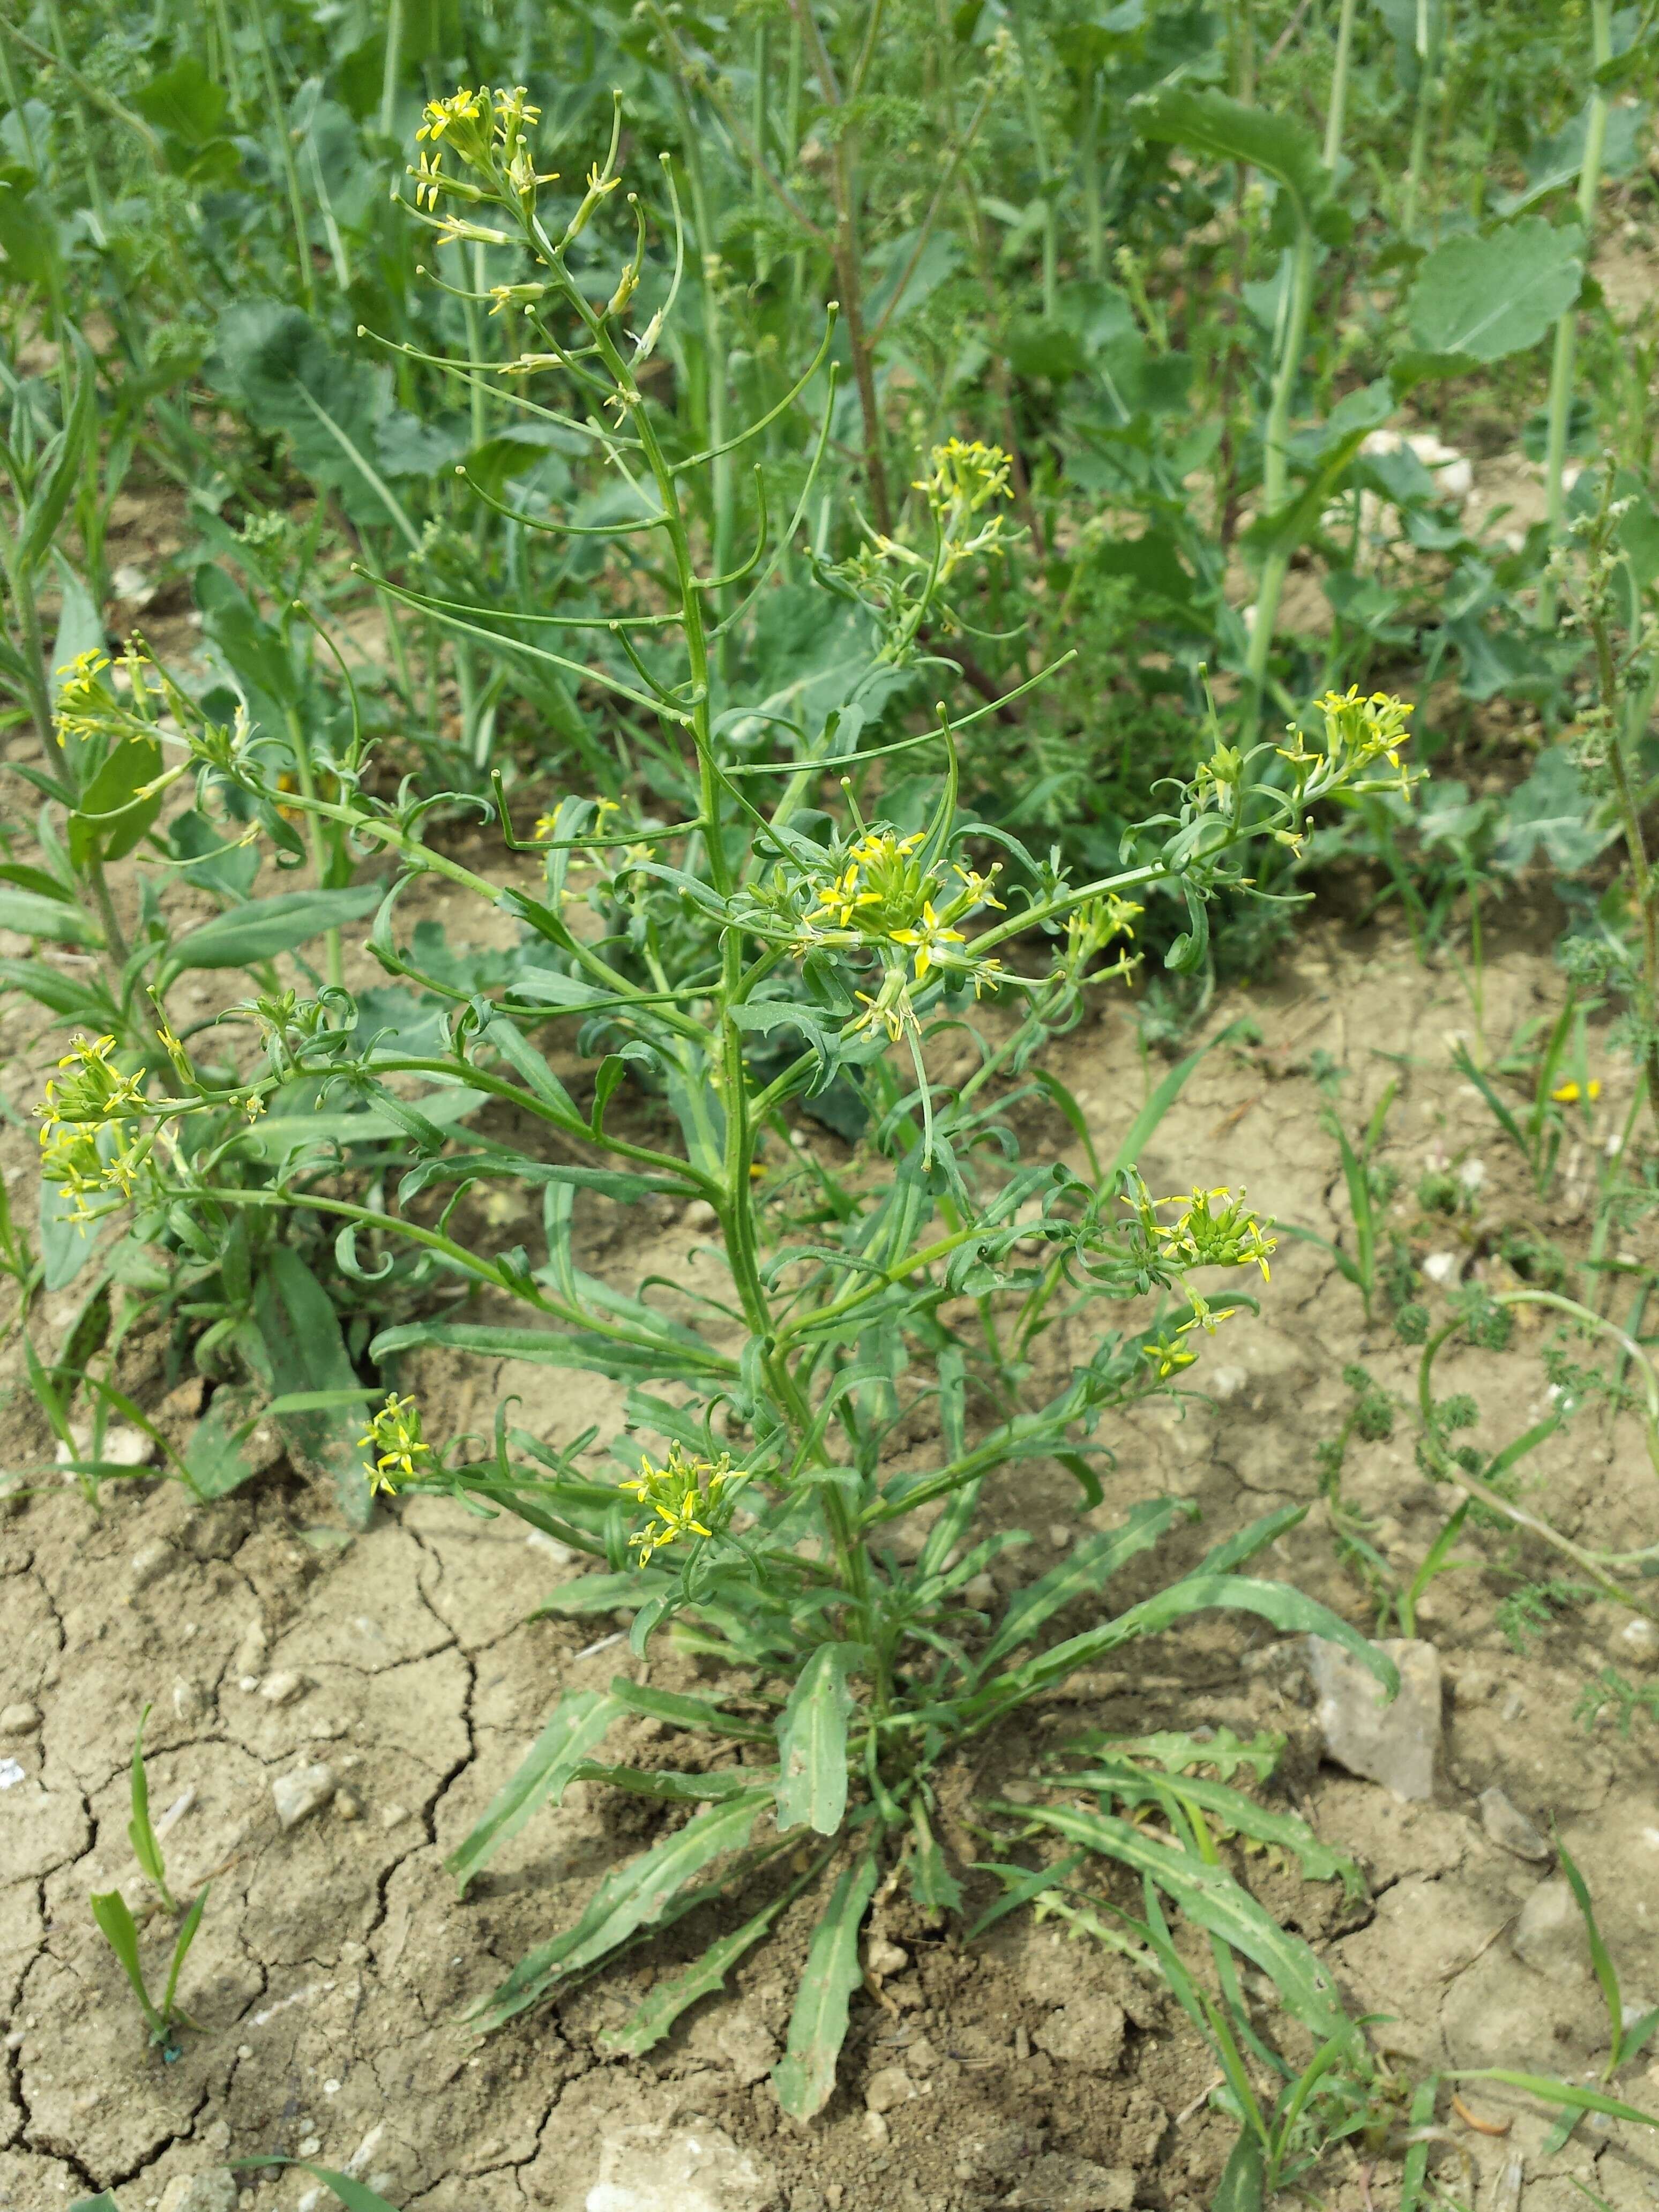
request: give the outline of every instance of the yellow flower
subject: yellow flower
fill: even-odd
[[[1554,1088],[1550,1094],[1553,1100],[1562,1104],[1577,1103],[1581,1098],[1592,1103],[1600,1097],[1601,1088],[1599,1079],[1590,1078],[1582,1088],[1577,1080],[1569,1080]]]
[[[389,1394],[383,1407],[370,1417],[368,1427],[358,1441],[359,1449],[372,1455],[364,1462],[372,1494],[396,1495],[399,1482],[418,1479],[417,1461],[432,1455],[430,1447],[422,1440],[421,1412],[413,1395],[400,1400],[395,1392]]]
[[[639,1551],[638,1565],[644,1567],[655,1552],[690,1535],[710,1538],[730,1514],[725,1494],[744,1480],[740,1472],[734,1474],[726,1454],[715,1462],[690,1455],[676,1442],[660,1468],[644,1455],[637,1477],[623,1479],[618,1487],[632,1494],[655,1518],[629,1537],[629,1547]]]
[[[919,927],[892,930],[890,933],[890,941],[915,949],[915,972],[917,981],[924,979],[937,959],[941,948],[949,944],[964,942],[963,933],[943,926],[930,901],[924,901]]]
[[[489,89],[473,90],[459,87],[453,94],[427,102],[422,122],[416,135],[418,141],[431,141],[434,145],[448,133],[458,133],[467,125],[476,124],[484,114]]]

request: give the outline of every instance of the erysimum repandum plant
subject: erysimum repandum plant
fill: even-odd
[[[386,1368],[428,1346],[592,1370],[625,1388],[628,1437],[615,1455],[532,1436],[499,1407],[489,1442],[426,1435],[410,1395],[394,1393],[368,1422],[364,1464],[381,1490],[450,1493],[481,1513],[514,1512],[596,1562],[550,1601],[562,1612],[631,1611],[634,1650],[712,1656],[741,1686],[726,1698],[616,1683],[562,1701],[522,1771],[451,1862],[465,1887],[507,1836],[580,1777],[658,1799],[658,1838],[605,1878],[583,1916],[525,1957],[477,2016],[495,2024],[568,1989],[656,1929],[720,1893],[742,1896],[750,1916],[687,1973],[659,1982],[612,2045],[644,2051],[815,1884],[818,1914],[776,2091],[792,2114],[817,2112],[831,2091],[865,1915],[885,1872],[939,1912],[961,1902],[934,1825],[940,1763],[1067,1674],[1203,1607],[1230,1607],[1344,1641],[1388,1672],[1350,1629],[1289,1587],[1240,1571],[1296,1516],[1270,1516],[1151,1598],[1054,1644],[1045,1629],[1192,1513],[1178,1498],[1142,1503],[990,1617],[969,1588],[1018,1534],[980,1525],[986,1478],[1020,1460],[1059,1459],[1095,1506],[1103,1418],[1192,1362],[1195,1341],[1245,1300],[1217,1281],[1267,1271],[1271,1228],[1224,1188],[1155,1200],[1124,1152],[1088,1174],[1020,1158],[1015,1121],[1046,1040],[1076,1019],[1089,985],[1133,966],[1133,924],[1149,888],[1178,887],[1198,930],[1218,889],[1246,889],[1248,848],[1266,835],[1296,839],[1320,799],[1400,780],[1392,702],[1332,704],[1319,731],[1213,757],[1125,840],[1121,867],[1083,883],[957,808],[955,719],[916,696],[963,563],[996,557],[1007,464],[994,448],[957,441],[936,453],[908,514],[840,569],[815,568],[830,610],[854,601],[861,659],[830,714],[741,696],[714,647],[747,620],[799,523],[757,543],[744,602],[698,563],[711,451],[677,452],[640,376],[672,311],[681,258],[672,177],[665,173],[668,267],[648,258],[647,211],[606,160],[562,202],[531,143],[537,118],[523,94],[466,91],[428,108],[413,212],[483,250],[525,345],[495,377],[502,398],[588,442],[599,480],[627,488],[608,529],[622,613],[545,617],[554,644],[513,640],[656,729],[659,748],[619,800],[567,795],[523,838],[496,784],[499,880],[428,842],[432,797],[374,795],[357,751],[332,787],[283,787],[258,734],[181,723],[203,803],[268,825],[293,815],[392,865],[370,943],[383,964],[447,1009],[435,1044],[368,1030],[347,994],[257,1006],[270,1065],[245,1081],[251,1099],[307,1070],[402,1130],[402,1179],[358,1190],[291,1161],[276,1184],[248,1185],[178,1144],[144,1155],[153,1199],[190,1214],[302,1206],[333,1224],[348,1276],[408,1248],[470,1304],[381,1331],[371,1352]],[[657,1194],[708,1206],[724,1278],[633,1293],[580,1266],[577,1214]],[[520,926],[520,951],[492,988],[462,988],[400,943],[399,894],[429,875]],[[1089,1357],[1035,1391],[1033,1350],[1054,1322],[1099,1299],[1141,1301],[1140,1328],[1093,1334]],[[502,1179],[540,1195],[542,1249],[496,1249],[467,1194]],[[641,1711],[681,1732],[687,1759],[655,1773],[605,1762],[611,1726]],[[180,1127],[195,1111],[182,1069],[177,1091],[110,1101],[129,1148],[146,1115]],[[941,1442],[930,1463],[896,1465],[900,1428],[927,1401]],[[632,214],[632,248],[606,272],[589,229],[614,207]],[[863,1132],[850,1161],[809,1115],[835,1094]],[[436,620],[500,636],[489,606],[423,599]],[[456,1103],[516,1109],[459,1138]],[[945,1036],[972,1042],[968,1073],[937,1073]],[[582,1080],[555,1073],[549,1030],[578,1052]],[[894,1536],[905,1520],[925,1533],[902,1559]]]

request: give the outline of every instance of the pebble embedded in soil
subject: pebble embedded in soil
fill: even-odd
[[[1307,1645],[1318,1700],[1317,1713],[1327,1757],[1354,1776],[1379,1783],[1403,1802],[1431,1799],[1442,1725],[1442,1688],[1438,1654],[1433,1645],[1419,1639],[1383,1639],[1375,1647],[1393,1661],[1400,1674],[1400,1691],[1392,1703],[1384,1704],[1382,1686],[1364,1666],[1341,1646],[1311,1636]]]
[[[336,1781],[332,1769],[325,1764],[317,1764],[275,1778],[270,1786],[279,1823],[284,1830],[291,1830],[327,1802],[335,1795]]]
[[[1493,1785],[1480,1794],[1478,1802],[1482,1828],[1489,1838],[1501,1848],[1522,1859],[1547,1863],[1553,1856],[1551,1844],[1531,1821],[1516,1808],[1502,1790]]]
[[[258,1695],[274,1706],[285,1705],[299,1697],[307,1686],[303,1676],[290,1671],[276,1671],[265,1677],[259,1686]]]
[[[1638,1616],[1623,1626],[1611,1639],[1610,1650],[1615,1661],[1644,1669],[1659,1668],[1659,1627],[1644,1617]]]
[[[1583,1921],[1568,1882],[1559,1875],[1540,1883],[1524,1903],[1511,1934],[1510,1948],[1522,1963],[1552,1981],[1568,1982],[1581,1979],[1588,1971],[1589,1955]]]
[[[890,1976],[902,1972],[909,1964],[908,1954],[899,1945],[883,1936],[871,1936],[866,1946],[865,1960],[867,1972],[878,1976]]]
[[[1121,2007],[1107,1996],[1075,1996],[1036,2029],[1032,2040],[1052,2057],[1094,2073],[1109,2075],[1116,2069],[1123,2051],[1127,2019]]]
[[[173,1685],[172,1698],[175,1717],[179,1723],[188,1725],[200,1721],[208,1711],[208,1700],[202,1685],[192,1678],[179,1678]]]
[[[1011,2212],[1128,2212],[1134,2198],[1135,2176],[1127,2167],[1104,2167],[1084,2159],[1060,2153],[1048,2153],[1036,2160],[1028,2176],[1001,2203]]]
[[[903,2068],[896,2065],[883,2068],[872,2074],[866,2086],[865,2100],[868,2112],[884,2115],[913,2099],[916,2094],[914,2083]]]
[[[144,1589],[159,1579],[174,1561],[175,1556],[172,1547],[163,1540],[156,1539],[144,1545],[132,1555],[129,1564],[128,1578],[131,1588],[135,1591]]]
[[[8,1705],[0,1711],[0,1736],[15,1737],[31,1735],[40,1728],[42,1717],[40,1709],[32,1703],[21,1702]]]
[[[239,2190],[234,2174],[228,2167],[217,2166],[191,2175],[175,2177],[162,2194],[157,2212],[235,2212]]]

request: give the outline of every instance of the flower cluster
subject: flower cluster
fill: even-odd
[[[644,1567],[655,1552],[688,1536],[711,1537],[725,1526],[732,1509],[732,1494],[744,1478],[741,1471],[733,1471],[727,1454],[714,1462],[690,1455],[676,1442],[659,1468],[647,1456],[641,1459],[639,1476],[624,1480],[620,1486],[654,1517],[629,1538],[629,1547],[638,1551],[638,1565]]]
[[[883,657],[900,663],[908,658],[924,621],[935,621],[948,632],[960,625],[942,593],[959,568],[976,556],[998,556],[1006,545],[1002,513],[983,514],[989,502],[1011,497],[1011,458],[999,447],[954,437],[930,451],[927,474],[914,483],[927,503],[933,526],[931,544],[920,547],[872,532],[866,544],[830,574],[873,611],[887,635]]]
[[[1264,1281],[1269,1279],[1268,1257],[1277,1249],[1271,1225],[1249,1210],[1242,1188],[1237,1197],[1225,1186],[1206,1190],[1195,1187],[1189,1196],[1154,1199],[1142,1188],[1125,1198],[1136,1210],[1140,1231],[1163,1268],[1182,1273],[1196,1267],[1258,1266]],[[1198,1328],[1211,1335],[1227,1312],[1216,1313],[1188,1282],[1182,1285],[1190,1309],[1185,1319],[1143,1346],[1143,1355],[1154,1364],[1160,1381],[1194,1364],[1196,1355],[1188,1340]],[[1182,1210],[1172,1223],[1159,1222],[1155,1208],[1173,1204]]]
[[[76,1200],[72,1218],[83,1225],[94,1218],[94,1197],[131,1199],[137,1175],[149,1152],[149,1143],[127,1125],[147,1110],[138,1078],[121,1072],[114,1064],[115,1039],[106,1035],[93,1040],[80,1035],[58,1064],[59,1076],[48,1081],[39,1113],[42,1178],[64,1188]]]
[[[426,147],[409,173],[415,177],[416,207],[436,209],[441,194],[474,203],[500,198],[504,189],[527,203],[540,185],[556,181],[556,173],[538,173],[529,148],[528,128],[540,120],[541,110],[528,102],[525,87],[494,90],[486,87],[458,88],[453,94],[428,101],[416,138]],[[463,166],[484,179],[481,185],[443,168],[444,153],[452,151]]]
[[[996,988],[1005,973],[994,957],[975,958],[958,923],[981,908],[1002,907],[993,890],[997,869],[986,875],[955,862],[948,869],[919,856],[927,840],[921,832],[901,837],[890,829],[864,830],[830,875],[807,884],[809,904],[797,922],[791,949],[799,958],[823,946],[877,953],[886,973],[878,997],[859,994],[867,1011],[854,1026],[868,1027],[880,1020],[896,1042],[913,1017],[910,986],[922,984],[935,972],[971,979],[976,992]]]
[[[1382,760],[1397,775],[1401,791],[1408,792],[1413,779],[1400,760],[1400,749],[1410,739],[1407,722],[1414,707],[1380,690],[1366,696],[1352,686],[1345,694],[1328,692],[1316,702],[1323,719],[1323,757],[1339,779],[1346,781],[1360,775]],[[1303,732],[1293,726],[1286,732],[1292,742],[1276,750],[1297,768],[1310,767],[1322,757],[1304,747]]]
[[[358,1447],[367,1454],[365,1466],[372,1492],[395,1495],[401,1484],[416,1480],[428,1470],[417,1463],[432,1458],[432,1449],[423,1441],[422,1414],[414,1397],[399,1398],[395,1392],[388,1395],[384,1405],[372,1415]]]

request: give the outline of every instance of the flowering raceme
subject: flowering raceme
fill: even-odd
[[[734,1473],[726,1454],[714,1462],[691,1455],[675,1442],[660,1468],[642,1456],[639,1474],[619,1484],[655,1517],[629,1537],[629,1547],[638,1551],[638,1564],[644,1567],[654,1553],[690,1535],[709,1538],[723,1528],[731,1515],[731,1493],[744,1479],[741,1471]]]

